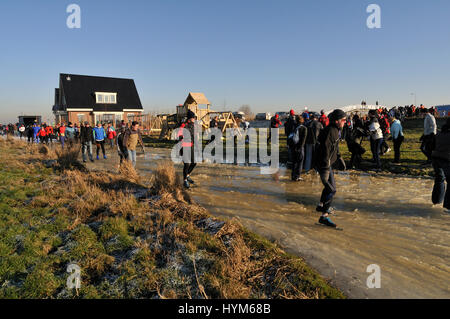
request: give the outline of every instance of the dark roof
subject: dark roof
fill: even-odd
[[[66,108],[93,108],[94,111],[121,111],[124,109],[143,109],[134,81],[131,79],[111,78],[105,77],[68,74],[60,74],[60,85],[66,101]],[[96,104],[95,92],[106,92],[117,93],[117,104]]]

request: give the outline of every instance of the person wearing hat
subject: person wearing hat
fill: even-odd
[[[194,126],[196,117],[194,112],[188,109],[186,122],[182,123],[178,131],[178,139],[182,142],[181,147],[182,145],[181,153],[183,160],[184,165],[183,168],[183,183],[184,187],[189,189],[191,184],[195,184],[195,182],[191,179],[190,175],[195,167],[196,165],[195,160],[194,143],[198,143],[195,134]]]
[[[333,169],[332,166],[335,162],[339,161],[345,170],[345,163],[340,154],[339,149],[340,134],[346,122],[346,113],[339,109],[335,109],[329,116],[329,125],[320,132],[318,139],[319,145],[317,150],[315,166],[318,171],[321,181],[324,186],[319,205],[316,207],[316,211],[323,213],[319,219],[319,223],[331,227],[337,227],[335,223],[330,220],[329,216],[332,212],[331,206],[333,198],[336,193],[336,187]]]
[[[329,119],[325,113],[324,110],[321,110],[320,113],[321,114],[319,120],[319,122],[324,126],[322,127],[327,127],[329,124]]]
[[[83,162],[87,161],[86,151],[88,154],[89,158],[91,162],[94,162],[92,151],[93,143],[95,142],[93,130],[88,121],[86,121],[85,123],[84,121],[84,126],[81,126],[80,133],[80,140],[82,147],[82,154]]]
[[[279,114],[275,114],[275,116],[271,118],[270,123],[270,128],[268,138],[268,143],[271,139],[271,133],[272,129],[278,129],[281,125],[282,127],[282,123],[279,118]]]

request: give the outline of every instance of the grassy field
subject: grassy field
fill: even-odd
[[[162,164],[150,180],[142,180],[130,166],[124,166],[119,173],[88,171],[77,161],[78,151],[74,150],[56,154],[44,146],[28,146],[17,141],[0,139],[0,220],[0,298],[344,298],[343,294],[333,287],[301,259],[287,254],[274,244],[246,230],[236,220],[224,221],[213,218],[206,210],[192,202],[188,194],[184,192],[172,166]],[[74,263],[81,268],[81,289],[67,289],[68,275],[67,266]]]
[[[405,139],[401,148],[401,163],[397,165],[392,164],[394,159],[393,142],[388,140],[388,144],[393,150],[381,157],[383,171],[388,173],[401,174],[405,174],[417,176],[433,176],[434,174],[431,165],[425,166],[421,165],[427,160],[425,156],[420,149],[421,142],[419,140],[423,132],[423,119],[407,119],[403,124],[403,128]],[[166,148],[172,148],[176,143],[175,141],[165,140],[160,140],[156,136],[149,136],[144,138],[144,142],[147,147]],[[369,140],[365,139],[362,145],[367,151],[363,156],[363,161],[360,170],[367,171],[373,170],[375,165],[370,162],[372,158]],[[286,163],[288,158],[287,151],[286,138],[283,127],[280,130],[279,152],[280,163]],[[345,142],[341,142],[340,147],[341,154],[348,164],[350,162],[351,154],[348,150],[347,146]],[[438,128],[442,127],[446,119],[437,119]]]

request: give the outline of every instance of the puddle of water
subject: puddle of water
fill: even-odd
[[[191,176],[196,182],[195,187],[190,191],[194,199],[216,216],[224,218],[237,218],[249,229],[267,238],[275,240],[289,252],[301,256],[324,276],[330,279],[351,298],[450,298],[450,215],[442,213],[442,207],[434,207],[430,204],[433,179],[384,176],[379,177],[363,174],[338,173],[336,177],[338,190],[334,203],[339,215],[332,218],[344,231],[336,231],[315,225],[320,215],[314,211],[322,190],[322,185],[316,173],[304,176],[305,181],[296,184],[289,180],[290,171],[282,167],[277,175],[260,175],[259,167],[213,164],[199,164]],[[138,168],[142,174],[149,174],[159,160],[170,160],[170,150],[152,148],[150,157],[138,156]],[[370,274],[366,272],[367,266],[375,263],[381,267],[381,289],[367,289],[366,279]],[[114,156],[109,161],[87,164],[115,170],[118,161]],[[177,169],[181,171],[181,165],[176,165]]]

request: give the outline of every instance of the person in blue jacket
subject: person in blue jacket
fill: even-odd
[[[40,127],[35,123],[33,126],[33,138],[34,142],[38,144],[39,142],[39,138],[38,134],[40,130]]]
[[[101,123],[99,122],[97,122],[97,127],[96,127],[93,129],[94,137],[97,149],[97,160],[99,160],[99,156],[100,148],[101,148],[103,155],[104,159],[107,159],[107,157],[105,153],[105,147],[104,147],[106,135],[105,129],[103,128]]]

